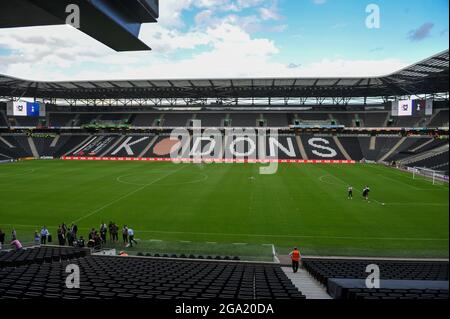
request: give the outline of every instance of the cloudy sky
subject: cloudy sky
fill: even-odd
[[[449,45],[448,24],[448,0],[236,0],[160,0],[160,15],[159,24],[143,24],[139,38],[154,49],[150,52],[117,53],[70,26],[59,26],[5,29],[0,30],[0,73],[33,80],[68,80],[194,78],[319,76],[366,76],[387,74],[447,49]],[[372,3],[378,5],[380,12],[380,29],[370,29],[366,27],[366,6]]]

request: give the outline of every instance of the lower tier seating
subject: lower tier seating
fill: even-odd
[[[380,275],[381,279],[408,280],[439,280],[448,281],[449,267],[448,262],[428,262],[392,261],[368,260],[338,260],[316,259],[308,259],[303,262],[305,267],[311,275],[324,284],[326,284],[329,278],[350,278],[365,279],[369,275],[365,272],[367,265],[374,264],[378,265],[382,270]]]
[[[83,256],[73,255],[69,258],[62,258],[63,250],[52,250],[52,260],[46,259],[34,262],[30,258],[26,264],[16,263],[8,264],[0,269],[0,299],[44,298],[69,300],[74,299],[219,299],[301,299],[305,298],[285,275],[279,266],[270,264],[231,262],[181,260],[136,257],[96,256],[89,255]],[[77,264],[80,269],[80,289],[67,289],[64,284],[68,274],[65,271],[67,264]],[[8,253],[7,259],[18,260],[13,255],[24,256],[48,254],[48,248],[36,248],[17,253]]]

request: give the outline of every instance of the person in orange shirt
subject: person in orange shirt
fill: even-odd
[[[295,247],[293,251],[289,254],[291,258],[292,262],[292,268],[294,273],[296,273],[298,271],[300,260],[301,262],[301,255],[297,247]]]

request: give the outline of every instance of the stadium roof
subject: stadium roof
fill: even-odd
[[[85,33],[117,51],[126,51],[149,50],[151,49],[138,38],[141,24],[148,22],[156,22],[159,15],[159,0],[43,0],[20,0],[8,1],[2,0],[0,4],[0,28],[22,27],[65,24],[68,17],[73,12],[68,5],[77,5],[80,13],[80,22],[79,29]]]
[[[0,96],[9,97],[28,97],[48,99],[173,99],[179,98],[188,99],[217,98],[226,99],[248,98],[331,97],[341,98],[362,97],[382,97],[440,93],[448,92],[449,62],[449,51],[447,50],[389,75],[376,77],[311,78],[257,78],[223,79],[141,80],[68,81],[60,82],[47,82],[31,81],[0,75]]]

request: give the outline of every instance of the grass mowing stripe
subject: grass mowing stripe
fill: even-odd
[[[412,237],[408,238],[392,237],[388,238],[384,237],[365,237],[333,236],[311,235],[294,235],[272,234],[261,234],[229,233],[219,233],[197,232],[170,231],[156,230],[137,230],[136,228],[135,233],[148,233],[171,234],[203,235],[212,236],[220,236],[227,237],[225,236],[238,237],[259,237],[290,238],[312,238],[335,239],[358,240],[381,240],[420,241],[448,241],[450,238],[416,238]],[[34,225],[23,225],[3,224],[6,226],[26,227],[33,228],[40,226]],[[245,245],[249,243],[231,243],[237,245]],[[78,228],[84,230],[90,230],[90,228]],[[159,241],[161,240],[150,239],[150,241]],[[55,228],[58,226],[46,226]],[[218,243],[216,242],[206,242],[209,243]],[[268,244],[262,244],[265,245],[270,245]]]
[[[73,221],[72,223],[77,223],[82,220],[89,217],[118,202],[132,195],[161,180],[171,175],[176,173],[184,168],[186,166],[182,166],[179,170],[171,171],[167,174],[153,181],[138,188],[137,189],[127,193],[124,195],[106,204],[99,208],[94,210],[87,214]]]

